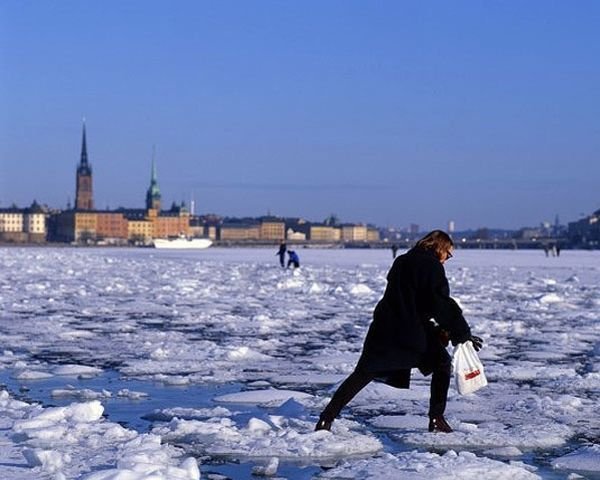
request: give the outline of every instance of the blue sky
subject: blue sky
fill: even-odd
[[[86,117],[89,159],[93,168],[96,207],[142,207],[149,182],[152,146],[156,145],[158,179],[165,204],[195,198],[196,213],[244,216],[271,214],[321,220],[333,212],[343,220],[403,227],[415,222],[424,229],[443,227],[453,219],[458,229],[482,227],[516,228],[553,220],[557,213],[565,223],[599,208],[600,148],[600,2],[588,1],[458,1],[454,2],[354,1],[21,1],[0,1],[0,207],[29,205],[33,199],[61,208],[74,198],[76,165],[80,154],[82,118]]]

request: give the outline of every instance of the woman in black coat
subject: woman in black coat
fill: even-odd
[[[417,367],[425,376],[432,374],[429,414],[429,431],[452,432],[444,417],[451,374],[451,359],[446,349],[449,338],[454,345],[471,340],[478,351],[483,341],[478,337],[473,336],[458,304],[451,298],[443,264],[452,257],[453,241],[445,232],[436,229],[419,240],[415,247],[395,260],[387,276],[387,285],[384,295],[377,305],[364,344],[362,353],[354,372],[342,383],[321,415],[315,430],[330,430],[333,421],[348,402],[371,381],[377,379],[397,388],[409,388],[410,370]]]

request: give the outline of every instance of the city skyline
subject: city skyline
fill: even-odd
[[[0,5],[0,142],[0,207],[29,205],[33,200],[63,209],[75,196],[73,171],[79,159],[82,116],[86,117],[89,160],[94,170],[94,196],[97,209],[143,206],[151,172],[152,148],[156,145],[156,166],[164,205],[194,199],[197,213],[214,213],[224,216],[258,216],[267,214],[320,220],[334,213],[343,221],[400,227],[415,223],[423,229],[445,228],[451,219],[459,230],[485,227],[515,229],[553,220],[558,214],[563,224],[597,210],[600,139],[597,128],[600,41],[594,25],[600,16],[600,5],[586,1],[576,6],[540,2],[491,4],[435,2],[426,6],[394,1],[374,5],[358,2],[285,4],[273,2],[211,4],[203,2],[106,2],[101,5],[68,1],[25,3],[8,1]]]

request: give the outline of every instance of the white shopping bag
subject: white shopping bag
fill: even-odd
[[[452,361],[457,390],[462,395],[472,393],[487,385],[488,383],[484,373],[484,368],[475,350],[471,341],[459,344],[455,347]]]

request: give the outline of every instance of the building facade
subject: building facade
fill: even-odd
[[[20,243],[41,243],[46,241],[47,235],[47,221],[48,215],[47,210],[34,201],[30,207],[22,209],[15,206],[8,208],[0,209],[0,241]]]
[[[347,224],[342,226],[342,240],[346,242],[365,242],[368,240],[367,233],[367,227],[364,225]]]
[[[0,233],[15,233],[24,231],[24,214],[23,210],[18,208],[16,206],[14,207],[0,209]]]
[[[126,242],[128,238],[128,223],[123,213],[118,211],[96,211],[96,239],[111,244],[121,244]]]
[[[569,241],[573,246],[587,248],[600,248],[600,209],[592,214],[580,220],[568,223],[568,237]]]
[[[225,223],[220,227],[219,239],[222,241],[243,241],[260,240],[260,224],[230,223],[231,224]]]
[[[327,225],[317,224],[311,224],[309,232],[309,240],[316,242],[339,242],[341,238],[341,232],[340,228],[335,227]]]
[[[281,241],[285,239],[285,221],[274,218],[269,218],[267,219],[263,219],[260,224],[260,240],[266,240]]]

